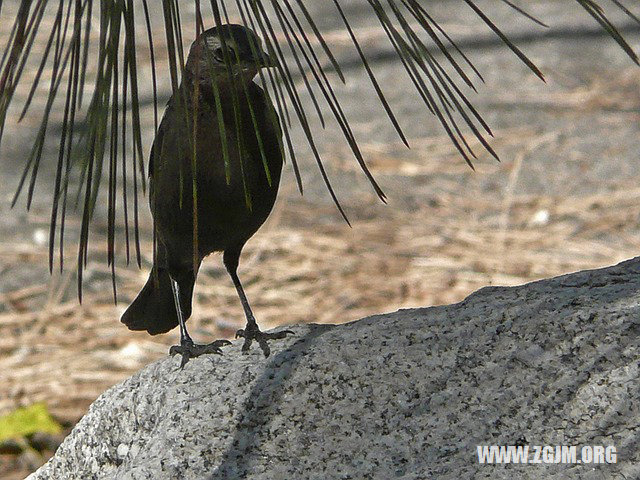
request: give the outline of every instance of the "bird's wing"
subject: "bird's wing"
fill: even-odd
[[[161,162],[155,163],[156,158],[162,154],[163,146],[165,139],[165,133],[170,126],[173,118],[173,97],[171,97],[167,103],[165,111],[153,141],[150,153],[148,165],[148,177],[153,179],[153,175],[155,166],[160,166]]]
[[[160,124],[156,133],[150,152],[149,160],[148,165],[148,177],[152,179],[154,170],[155,161],[155,157],[160,154],[163,140],[164,128],[164,117],[163,120]]]

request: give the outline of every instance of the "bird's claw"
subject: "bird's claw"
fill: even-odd
[[[181,367],[182,369],[190,359],[206,354],[222,354],[221,346],[229,345],[232,343],[227,340],[218,340],[211,343],[202,345],[193,343],[192,341],[186,340],[187,341],[182,341],[180,345],[175,345],[170,348],[169,354],[172,356],[178,354],[182,355]]]
[[[289,334],[293,335],[295,333],[290,330],[284,330],[279,332],[265,333],[256,328],[250,328],[246,329],[241,329],[237,331],[235,337],[238,338],[243,337],[245,341],[242,347],[243,352],[248,352],[254,340],[257,340],[266,358],[270,356],[270,348],[268,344],[268,340],[283,339]]]

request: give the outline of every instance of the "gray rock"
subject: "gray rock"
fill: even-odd
[[[60,447],[55,456],[29,479],[457,479],[565,479],[640,478],[640,387],[639,378],[640,286],[640,258],[609,268],[577,273],[513,288],[487,287],[458,304],[379,315],[343,325],[307,325],[294,327],[295,336],[273,346],[274,353],[266,360],[256,347],[249,355],[241,355],[238,341],[222,355],[193,359],[180,371],[178,357],[159,360],[103,394]],[[616,464],[590,464],[480,465],[476,445],[518,445],[535,445],[576,445],[579,460],[582,446],[616,446]]]

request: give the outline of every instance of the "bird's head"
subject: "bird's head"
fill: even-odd
[[[242,25],[226,24],[219,27],[208,29],[198,36],[192,45],[187,61],[186,68],[187,72],[202,83],[209,84],[213,82],[225,83],[230,81],[234,83],[239,81],[250,82],[257,74],[259,69],[275,66],[269,55],[263,51],[261,39],[250,29]],[[231,79],[229,75],[229,69],[231,73]]]

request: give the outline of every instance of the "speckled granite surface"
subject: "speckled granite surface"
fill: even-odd
[[[237,341],[223,355],[194,359],[181,372],[178,357],[156,362],[102,395],[60,448],[56,456],[30,479],[426,479],[509,478],[542,479],[640,478],[640,344],[640,258],[606,269],[578,273],[515,288],[488,287],[456,305],[396,312],[338,326],[314,325],[293,327],[296,335],[273,346],[273,355],[265,360],[257,349],[243,356]],[[616,445],[617,465],[552,465],[488,466],[477,463],[476,444],[524,444],[535,445]]]

